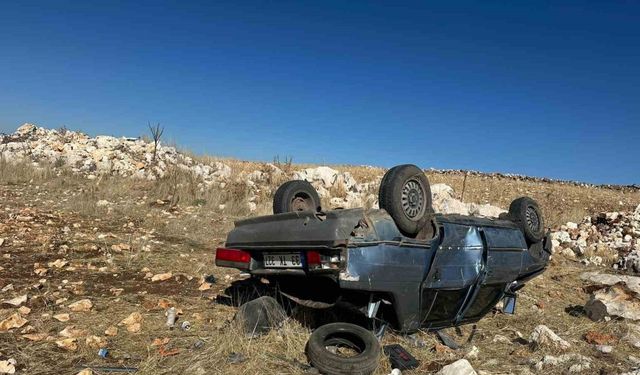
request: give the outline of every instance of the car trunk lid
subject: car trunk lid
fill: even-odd
[[[248,250],[261,251],[285,251],[289,249],[299,250],[316,249],[333,249],[345,246],[348,242],[354,229],[364,217],[364,210],[359,208],[321,212],[293,212],[252,218],[235,222],[235,227],[228,235],[225,247]]]

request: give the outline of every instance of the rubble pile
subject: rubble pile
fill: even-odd
[[[455,198],[453,188],[445,184],[435,184],[431,186],[431,190],[433,199],[433,207],[436,212],[448,214],[454,214],[491,217],[497,217],[502,213],[507,212],[504,209],[487,204],[466,203]]]
[[[200,183],[200,187],[215,186],[223,188],[230,182],[246,185],[248,192],[246,202],[249,211],[255,211],[263,198],[268,196],[282,182],[288,179],[306,180],[312,184],[322,199],[330,204],[328,208],[378,207],[378,189],[382,176],[381,171],[369,182],[360,183],[348,172],[342,172],[326,166],[302,169],[288,174],[276,165],[269,163],[262,164],[259,170],[236,173],[227,165],[218,161],[207,164],[199,162],[171,147],[160,143],[156,150],[154,143],[138,138],[103,136],[90,137],[86,134],[65,129],[47,129],[28,123],[21,126],[12,134],[0,135],[0,158],[10,162],[27,160],[37,164],[44,161],[57,168],[67,168],[90,179],[103,175],[115,175],[153,180],[164,177],[171,168],[177,168],[193,173]],[[487,204],[465,203],[457,199],[452,188],[444,184],[436,184],[431,187],[435,212],[479,216],[496,217],[506,210]]]
[[[640,204],[633,212],[610,212],[602,213],[592,217],[585,217],[581,223],[574,223],[570,222],[562,226],[559,230],[552,233],[552,237],[554,252],[573,259],[580,259],[583,263],[599,265],[609,260],[614,268],[634,273],[640,273]]]
[[[640,320],[640,277],[634,276],[607,274],[602,274],[595,272],[590,272],[582,274],[581,278],[589,283],[589,289],[593,291],[588,302],[585,305],[585,312],[589,318],[595,321],[608,320],[612,318],[621,318],[636,321]]]
[[[12,134],[0,136],[0,157],[8,161],[30,160],[36,163],[47,162],[57,167],[67,167],[92,179],[102,174],[129,176],[151,179],[163,177],[171,166],[191,171],[206,184],[226,181],[231,175],[231,168],[220,161],[207,165],[196,162],[190,157],[178,152],[176,148],[159,144],[154,153],[154,143],[138,138],[103,136],[90,137],[86,134],[65,129],[48,129],[25,123]]]

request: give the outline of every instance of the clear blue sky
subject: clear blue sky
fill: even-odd
[[[531,1],[458,1],[454,2],[346,1],[228,1],[179,2],[143,1],[9,1],[0,6],[0,132],[9,132],[25,121],[49,127],[65,126],[90,133],[137,136],[146,132],[147,121],[162,123],[173,141],[196,152],[256,160],[271,160],[275,155],[292,156],[298,162],[366,164],[385,166],[410,162],[425,167],[498,171],[602,183],[640,184],[640,1],[535,2]]]

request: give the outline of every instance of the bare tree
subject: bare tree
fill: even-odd
[[[152,163],[155,163],[157,154],[158,147],[160,143],[164,130],[164,126],[161,126],[159,122],[155,125],[151,125],[149,121],[148,125],[152,138],[154,145],[152,161]]]

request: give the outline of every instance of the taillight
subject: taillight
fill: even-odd
[[[320,253],[319,253],[315,251],[308,251],[307,254],[307,263],[310,267],[315,266],[320,266],[321,264],[321,258]]]
[[[236,249],[217,248],[215,262],[217,266],[238,268],[241,269],[248,269],[251,261],[251,254],[245,251]]]
[[[306,256],[307,265],[309,269],[337,269],[340,264],[340,256],[338,255],[328,256],[330,255],[323,255],[316,251],[307,251]]]

